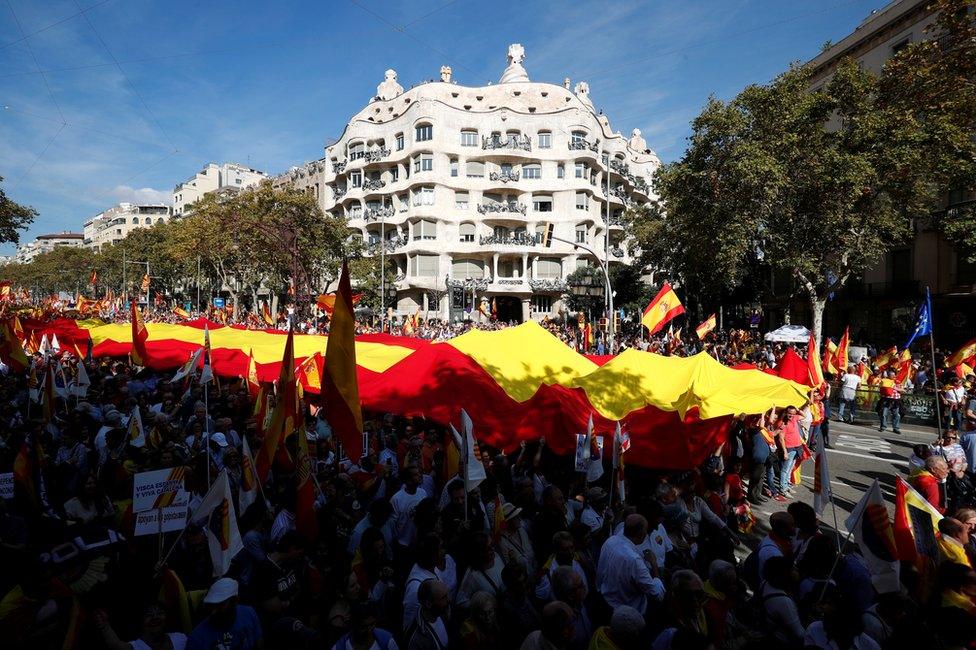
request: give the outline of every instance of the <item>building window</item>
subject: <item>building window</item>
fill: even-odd
[[[582,210],[588,210],[589,206],[589,195],[585,192],[576,192],[576,208]]]
[[[908,47],[911,41],[911,37],[909,36],[899,41],[891,46],[891,55],[894,56],[898,54],[902,50]]]
[[[352,187],[361,187],[362,183],[362,175],[360,171],[355,171],[350,173],[350,183]]]
[[[553,202],[551,197],[540,197],[533,199],[533,211],[538,212],[553,212]]]
[[[584,179],[587,178],[587,167],[585,163],[581,162],[577,162],[574,166],[574,170],[575,178],[580,178]]]
[[[509,232],[507,227],[501,226],[495,226],[493,229],[493,234],[496,238],[503,239],[508,237]]]
[[[432,240],[436,239],[436,222],[429,220],[422,220],[415,223],[413,227],[413,240]]]
[[[415,130],[415,141],[418,142],[428,141],[432,139],[432,125],[428,124],[423,124],[417,126]]]
[[[439,269],[439,256],[435,255],[415,255],[411,261],[412,271],[414,276],[425,277],[437,277]]]
[[[458,177],[458,164],[459,164],[457,159],[450,159],[450,173],[451,177]]]
[[[540,132],[538,135],[538,148],[543,149],[547,149],[551,148],[551,133],[547,132]]]
[[[461,280],[470,278],[473,279],[479,279],[484,277],[484,267],[482,262],[478,260],[468,259],[460,259],[452,262],[452,267],[451,272],[452,278]]]
[[[550,258],[540,258],[536,263],[536,278],[541,279],[557,279],[561,278],[562,271],[561,267],[561,263],[558,259]]]
[[[587,225],[577,225],[575,231],[575,242],[578,243],[583,244],[587,243]]]
[[[587,134],[585,131],[573,131],[571,135],[571,139],[573,144],[578,146],[585,142]]]
[[[404,149],[405,144],[404,139],[404,133],[399,133],[395,135],[396,149],[399,151]]]
[[[557,178],[562,180],[565,176],[565,168],[564,164],[558,164],[557,169]]]
[[[355,204],[350,207],[349,214],[351,219],[359,218],[362,217],[362,206],[359,204]]]
[[[433,167],[433,156],[428,154],[424,154],[420,160],[421,164],[420,171],[432,171]]]
[[[363,143],[356,143],[350,145],[348,149],[348,156],[350,160],[355,160],[363,158],[365,154],[365,147]]]
[[[475,130],[462,130],[460,134],[460,142],[461,146],[477,146],[478,142],[478,132]]]
[[[529,165],[523,165],[522,170],[522,178],[527,179],[541,179],[541,165],[537,164],[531,164]]]
[[[406,212],[409,208],[409,202],[408,195],[403,194],[398,196],[399,202],[399,212]]]
[[[456,209],[461,210],[467,210],[469,203],[469,197],[468,193],[464,192],[455,192],[455,205]]]
[[[419,206],[423,205],[427,206],[434,205],[434,188],[421,188],[413,193],[413,206]]]
[[[132,224],[134,225],[138,225],[139,223],[139,219],[138,217],[134,217],[132,220]]]
[[[393,183],[398,182],[399,178],[399,167],[392,167],[390,170],[390,182]]]
[[[242,179],[238,178],[235,181],[237,185],[241,185],[242,183]]]
[[[461,223],[459,228],[460,236],[459,241],[463,243],[474,243],[476,232],[475,225],[472,223]],[[468,276],[459,276],[463,278]]]
[[[547,295],[532,295],[531,304],[533,312],[544,313],[550,313],[552,310],[552,297]]]
[[[470,178],[484,178],[484,163],[480,162],[466,162],[466,176]]]

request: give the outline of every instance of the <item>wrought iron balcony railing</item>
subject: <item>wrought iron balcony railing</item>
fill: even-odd
[[[505,149],[531,151],[531,137],[523,135],[510,135],[505,137],[497,136],[483,136],[482,141],[482,150],[490,150]]]

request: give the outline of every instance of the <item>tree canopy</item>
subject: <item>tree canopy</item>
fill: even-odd
[[[28,227],[38,214],[34,208],[17,203],[8,197],[2,187],[0,187],[0,243],[19,243],[20,231]],[[4,178],[0,176],[0,184]]]

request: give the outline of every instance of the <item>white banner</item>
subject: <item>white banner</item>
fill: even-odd
[[[171,532],[181,530],[186,527],[187,517],[187,505],[182,505],[162,508],[162,527],[161,532],[158,517],[161,510],[150,510],[136,514],[135,529],[133,533],[137,536]]]
[[[182,467],[137,473],[134,478],[133,499],[133,512],[138,513],[173,506],[186,506],[189,501],[189,495],[184,488],[184,478],[186,469]]]

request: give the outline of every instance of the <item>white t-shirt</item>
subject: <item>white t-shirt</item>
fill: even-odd
[[[856,390],[861,382],[861,376],[851,373],[846,373],[841,377],[842,393],[842,398],[849,400],[854,398]]]
[[[649,531],[643,543],[637,546],[638,550],[642,553],[646,550],[650,550],[654,554],[657,567],[665,567],[665,562],[666,554],[674,549],[673,544],[667,532],[662,523],[654,530]],[[619,522],[613,531],[615,535],[623,536],[624,522]]]
[[[411,495],[402,488],[391,498],[391,504],[393,511],[393,521],[398,543],[403,546],[410,546],[415,540],[416,528],[413,516],[416,506],[423,500],[428,498],[428,494],[422,487],[418,487],[415,493]]]
[[[172,632],[167,634],[174,650],[184,650],[187,642],[187,638],[185,634],[177,632]],[[137,639],[129,642],[133,650],[152,650],[151,647],[140,639]]]

